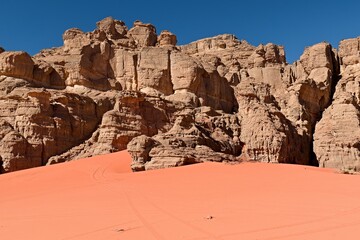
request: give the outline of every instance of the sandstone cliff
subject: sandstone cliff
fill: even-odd
[[[338,55],[340,64],[340,75],[336,86],[332,103],[324,112],[322,118],[316,126],[316,131],[314,137],[314,150],[318,159],[320,167],[327,167],[338,168],[347,171],[360,171],[360,38],[355,38],[341,41],[339,45],[339,51]]]
[[[286,62],[284,47],[273,44],[254,46],[229,34],[204,39],[179,47],[176,36],[168,31],[162,31],[158,36],[155,26],[136,21],[130,30],[123,22],[109,17],[98,22],[95,30],[87,33],[75,28],[67,30],[63,35],[64,45],[58,48],[46,49],[32,57],[24,52],[11,52],[0,49],[0,160],[1,172],[7,172],[122,150],[128,148],[133,158],[133,170],[137,171],[196,163],[204,161],[255,161],[305,164],[359,171],[360,149],[360,38],[341,41],[338,51],[327,43],[320,43],[306,48],[299,61],[291,65]]]

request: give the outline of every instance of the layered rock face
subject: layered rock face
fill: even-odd
[[[73,27],[63,34],[64,46],[44,50],[32,57],[24,52],[8,52],[0,48],[0,157],[1,172],[7,172],[127,149],[133,157],[132,170],[137,171],[184,165],[206,161],[253,161],[306,164],[358,170],[359,152],[359,98],[359,39],[342,40],[338,53],[330,44],[322,43],[306,48],[300,60],[290,65],[286,61],[284,47],[273,44],[255,46],[228,34],[200,40],[184,46],[177,46],[177,36],[166,30],[157,35],[155,26],[136,21],[130,30],[123,22],[109,17],[98,22],[95,31],[86,33]]]

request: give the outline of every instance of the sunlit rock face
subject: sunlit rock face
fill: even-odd
[[[314,150],[318,158],[320,166],[325,167],[337,168],[346,171],[360,171],[360,46],[360,38],[342,40],[339,45],[339,51],[338,55],[340,64],[340,71],[339,80],[336,85],[333,100],[328,108],[324,112],[322,117],[316,126],[314,138]]]
[[[154,25],[136,21],[130,29],[124,22],[109,17],[97,22],[95,31],[85,32],[76,28],[67,30],[63,35],[64,45],[58,48],[46,49],[32,57],[24,52],[11,52],[0,48],[0,163],[2,173],[127,149],[133,157],[133,171],[139,171],[178,166],[206,161],[253,161],[318,165],[358,171],[359,149],[359,59],[359,38],[341,41],[338,51],[327,43],[320,43],[305,49],[299,61],[291,65],[286,62],[284,47],[270,43],[254,46],[229,34],[204,39],[178,47],[176,35],[164,29],[159,35]]]

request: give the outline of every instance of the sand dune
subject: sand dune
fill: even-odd
[[[242,239],[257,239],[261,240],[280,239],[357,239],[360,225],[360,176],[336,174],[332,170],[292,165],[275,165],[255,163],[247,163],[236,165],[227,165],[216,163],[208,163],[169,169],[135,173],[131,173],[129,168],[130,158],[126,151],[52,166],[21,171],[0,176],[0,236],[1,240],[12,239],[132,239],[159,240],[164,239],[175,240],[179,239],[196,240],[217,239],[221,240]]]

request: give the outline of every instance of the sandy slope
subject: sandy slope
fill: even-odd
[[[236,239],[267,239],[358,239],[360,224],[360,176],[341,175],[328,170],[302,166],[247,163],[233,166],[216,163],[209,163],[156,171],[137,173],[130,173],[129,164],[130,160],[127,151],[53,166],[17,172],[0,176],[0,240],[11,239],[131,239],[137,240],[186,239],[190,240],[213,239],[225,240]]]

